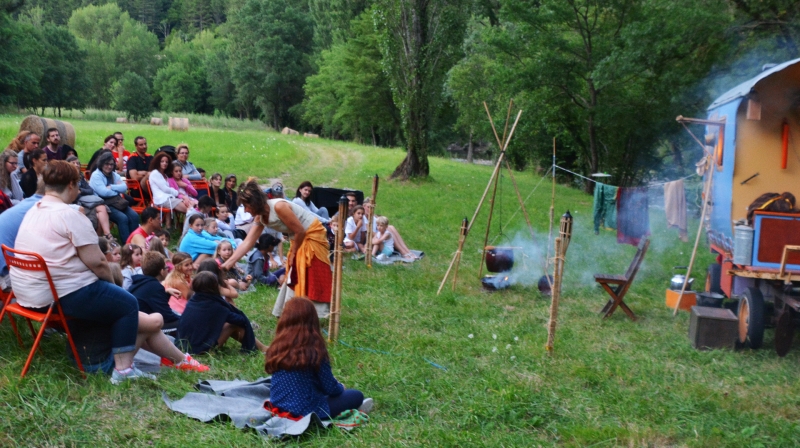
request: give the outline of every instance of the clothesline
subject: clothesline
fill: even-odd
[[[680,180],[684,180],[698,175],[695,173],[691,174],[683,177],[672,181],[659,182],[655,182],[644,185],[650,187],[655,187],[662,186],[668,183],[673,182]],[[592,179],[564,168],[554,164],[554,167],[562,170],[569,173],[594,183],[603,183],[593,179]]]

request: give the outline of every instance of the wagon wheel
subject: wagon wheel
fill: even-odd
[[[763,341],[764,325],[764,301],[762,293],[756,288],[751,287],[746,289],[739,304],[738,320],[739,338],[739,343],[743,346],[757,349],[761,347]]]
[[[794,333],[793,312],[789,307],[784,307],[783,311],[779,314],[775,330],[775,346],[778,356],[782,357],[786,355],[790,349],[792,345]]]

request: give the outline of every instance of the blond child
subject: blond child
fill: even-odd
[[[172,262],[174,266],[174,270],[170,272],[162,283],[165,288],[174,288],[180,292],[179,297],[174,296],[170,298],[169,303],[170,308],[178,314],[182,314],[188,301],[192,294],[191,286],[192,276],[194,272],[194,268],[190,255],[182,252],[177,252],[173,255]]]
[[[223,274],[227,283],[240,291],[244,291],[248,289],[251,283],[253,277],[250,275],[246,275],[240,267],[236,266],[228,270],[223,270]],[[232,256],[234,250],[231,242],[227,240],[224,240],[219,243],[215,252],[214,257],[220,267]]]

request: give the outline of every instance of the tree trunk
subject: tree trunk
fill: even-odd
[[[371,126],[372,141],[373,147],[377,146],[377,142],[376,137],[374,126]]]
[[[597,103],[597,92],[594,86],[592,79],[589,79],[588,84],[590,96],[590,107],[588,111],[588,118],[587,123],[589,140],[590,162],[590,169],[589,174],[598,172],[599,166],[599,159],[596,126],[594,122],[594,114]],[[586,186],[585,189],[587,193],[593,193],[593,182],[586,182]]]
[[[467,163],[473,163],[473,131],[471,127],[470,129],[467,156]]]

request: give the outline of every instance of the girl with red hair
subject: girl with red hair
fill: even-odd
[[[372,398],[364,399],[362,392],[354,389],[347,389],[333,376],[326,344],[321,333],[316,309],[310,300],[303,297],[296,297],[287,302],[277,325],[275,338],[267,350],[265,368],[266,372],[272,374],[271,382],[270,401],[265,406],[274,413],[288,413],[294,417],[302,417],[313,412],[322,418],[332,418],[347,410],[354,409],[367,413],[372,409]]]

